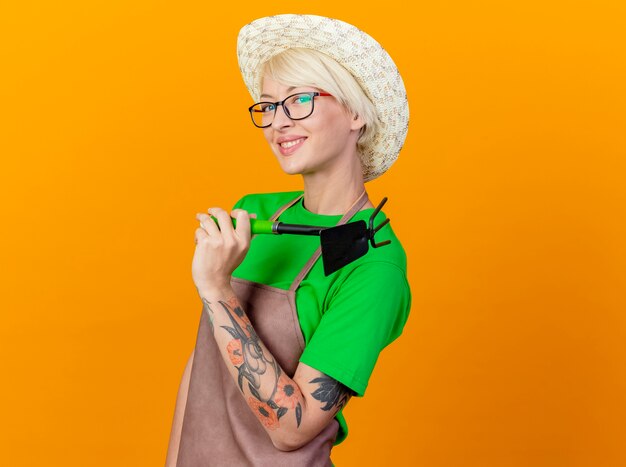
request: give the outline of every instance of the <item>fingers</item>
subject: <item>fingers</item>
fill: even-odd
[[[232,239],[234,236],[234,231],[231,217],[228,214],[224,209],[213,207],[208,209],[209,214],[213,216],[217,221],[217,225],[224,239]]]
[[[196,246],[200,240],[204,237],[208,237],[208,235],[204,229],[200,227],[198,227],[195,231],[194,235],[194,239]]]
[[[236,236],[239,241],[243,240],[248,242],[251,235],[250,218],[256,218],[256,214],[250,214],[246,211],[242,209],[235,209],[229,214],[221,208],[208,208],[208,214],[200,213],[196,214],[196,218],[200,223],[201,227],[199,230],[205,232],[210,237],[217,237],[221,236],[224,240],[234,240]],[[236,219],[236,228],[234,228],[232,218]],[[199,239],[197,234],[196,239],[196,244]],[[202,232],[198,234],[202,237]]]
[[[236,227],[235,232],[237,236],[241,239],[248,240],[251,234],[250,221],[250,216],[247,211],[240,209],[234,209],[231,214],[236,220]]]
[[[202,229],[210,236],[214,236],[219,235],[219,229],[212,218],[208,214],[198,213],[196,215],[196,219],[199,220]]]
[[[237,219],[237,231],[233,227],[233,221],[228,213],[222,209],[213,207],[208,209],[208,213],[196,213],[196,218],[202,225],[196,231],[196,247],[192,264],[192,272],[197,289],[201,288],[208,290],[215,286],[222,286],[228,283],[233,272],[246,256],[250,243],[250,224],[247,212],[240,210],[234,213]]]

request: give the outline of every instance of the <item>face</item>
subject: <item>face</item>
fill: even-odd
[[[361,119],[351,114],[333,97],[320,97],[314,97],[314,111],[310,116],[302,120],[292,120],[286,116],[282,106],[278,106],[273,122],[269,127],[263,129],[264,135],[285,173],[307,175],[324,173],[329,175],[336,171],[345,170],[347,166],[359,161],[356,146],[360,129],[363,125]],[[295,87],[284,85],[266,77],[263,81],[261,100],[273,102],[280,101],[295,93],[321,90],[309,86]]]

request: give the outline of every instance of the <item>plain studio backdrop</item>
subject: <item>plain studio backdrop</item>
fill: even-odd
[[[367,185],[373,203],[388,195],[385,209],[408,254],[413,307],[404,335],[382,353],[364,399],[353,399],[345,410],[351,434],[332,454],[337,466],[408,465],[431,467],[616,467],[626,465],[626,243],[626,7],[624,1],[456,1],[434,2],[241,1],[225,5],[200,1],[27,1],[0,4],[0,370],[2,466],[156,466],[164,463],[178,383],[195,340],[201,305],[190,275],[197,213],[215,205],[229,208],[245,193],[300,189],[300,178],[284,175],[246,111],[251,102],[236,65],[236,37],[241,26],[259,17],[282,13],[314,13],[342,19],[367,31],[390,52],[406,82],[411,114],[408,138],[396,164],[382,178]]]

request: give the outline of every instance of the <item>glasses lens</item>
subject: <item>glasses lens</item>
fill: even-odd
[[[251,109],[251,114],[255,125],[261,127],[267,126],[271,124],[275,113],[275,104],[267,102],[262,102],[254,105]]]
[[[288,98],[284,105],[286,106],[290,117],[293,119],[302,119],[308,117],[312,113],[313,107],[313,95],[306,93],[297,94]]]

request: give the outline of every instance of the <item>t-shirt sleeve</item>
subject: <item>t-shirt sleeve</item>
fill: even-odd
[[[232,209],[247,209],[245,208],[246,204],[246,199],[248,196],[249,195],[245,195],[237,201],[234,205]]]
[[[356,392],[359,397],[363,395],[381,350],[400,335],[408,317],[411,301],[410,289],[406,277],[405,271],[395,264],[384,262],[368,262],[357,266],[334,291],[318,326],[299,360],[335,379]]]

